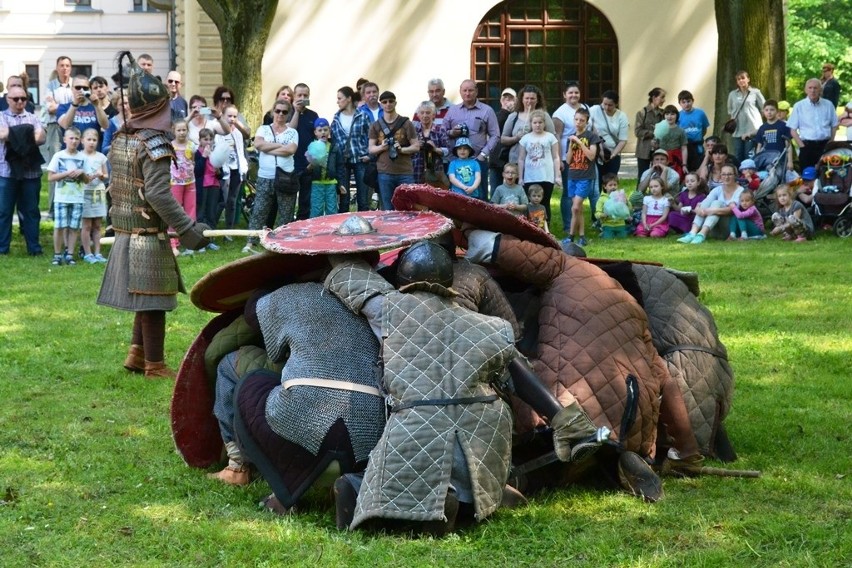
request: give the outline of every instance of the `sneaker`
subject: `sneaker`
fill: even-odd
[[[206,249],[212,251],[216,251],[220,250],[220,247],[214,243],[212,242],[211,242],[207,245]]]
[[[95,259],[96,259],[98,263],[107,263],[107,259],[99,253],[95,254]]]
[[[795,240],[795,242],[806,242],[807,240],[807,238],[803,235],[799,235]]]
[[[749,239],[756,240],[763,240],[767,238],[765,234],[758,234],[760,235],[756,235],[748,237]]]
[[[194,251],[190,249],[186,249],[180,253],[180,256],[192,256],[194,255]]]
[[[580,246],[584,246],[583,247],[588,245],[588,242],[585,236],[580,236],[577,244]]]
[[[59,266],[63,264],[63,256],[59,254],[54,254],[51,264],[54,266]]]
[[[573,242],[573,236],[567,236],[562,240],[562,244],[574,243]]]
[[[194,252],[201,254],[201,253],[205,253],[207,249],[205,248],[207,247],[203,247],[199,249],[196,249]]]
[[[727,238],[726,240],[729,241],[733,241],[737,240],[737,238],[734,234],[730,234]]]
[[[701,244],[705,241],[705,237],[701,234],[697,234],[688,242],[691,244]]]
[[[97,259],[96,259],[95,255],[90,253],[91,254],[88,254],[84,255],[83,259],[86,263],[90,264],[94,264],[98,263]]]
[[[686,233],[685,235],[678,239],[677,238],[677,242],[687,244],[692,242],[696,236],[695,234],[691,233]]]
[[[72,255],[66,252],[64,259],[64,263],[67,265],[76,265],[76,263],[74,260]]]
[[[242,248],[241,252],[244,254],[250,254],[255,255],[260,253],[254,249],[252,245],[248,244]]]
[[[748,239],[749,238],[745,235],[744,235],[739,238],[740,241],[747,241]]]

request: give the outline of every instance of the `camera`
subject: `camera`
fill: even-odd
[[[87,98],[91,96],[91,94],[92,94],[90,90],[82,90],[81,93],[83,96]]]
[[[207,107],[202,107],[199,111],[200,114],[206,116],[210,116],[212,113],[211,109]]]
[[[399,153],[395,145],[395,138],[386,138],[386,142],[388,146],[388,155],[391,160],[397,159]]]
[[[462,123],[458,125],[460,130],[460,137],[469,137],[469,128],[467,124],[463,123]]]

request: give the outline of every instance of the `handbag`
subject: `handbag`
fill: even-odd
[[[746,94],[740,106],[732,118],[726,121],[723,126],[723,131],[729,134],[733,134],[736,130],[737,126],[737,117],[740,112],[745,104],[750,94],[750,89]]]
[[[273,187],[276,192],[287,194],[294,194],[298,193],[299,187],[299,176],[294,172],[287,172],[276,165],[276,172]]]
[[[596,158],[597,164],[603,165],[612,159],[613,150],[607,146],[602,136],[599,145],[599,150]],[[613,140],[617,140],[617,138],[610,129],[608,120],[605,117],[603,109],[600,109],[607,132]]]

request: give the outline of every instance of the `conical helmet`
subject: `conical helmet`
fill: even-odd
[[[168,104],[169,96],[168,90],[157,77],[147,72],[138,65],[135,59],[129,51],[124,51],[119,54],[118,58],[120,71],[123,77],[122,84],[126,84],[126,97],[132,115],[147,115],[154,111],[159,110],[164,104]],[[129,66],[122,68],[121,61],[125,57],[129,60]]]

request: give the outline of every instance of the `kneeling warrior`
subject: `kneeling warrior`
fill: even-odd
[[[565,460],[580,459],[595,450],[609,432],[598,432],[577,403],[563,409],[530,371],[519,362],[511,325],[503,319],[475,313],[458,305],[454,299],[452,262],[446,249],[423,240],[402,253],[397,269],[398,292],[363,260],[332,256],[333,267],[325,286],[355,312],[364,314],[382,345],[384,369],[383,386],[392,407],[382,438],[372,452],[364,476],[344,475],[335,484],[338,526],[354,528],[371,519],[393,519],[423,523],[410,528],[438,535],[452,529],[461,501],[478,521],[488,517],[502,502],[510,465],[512,416],[508,406],[496,393],[493,385],[511,390],[506,371],[513,366],[522,372],[513,373],[514,390],[544,415],[552,418],[557,453]]]

